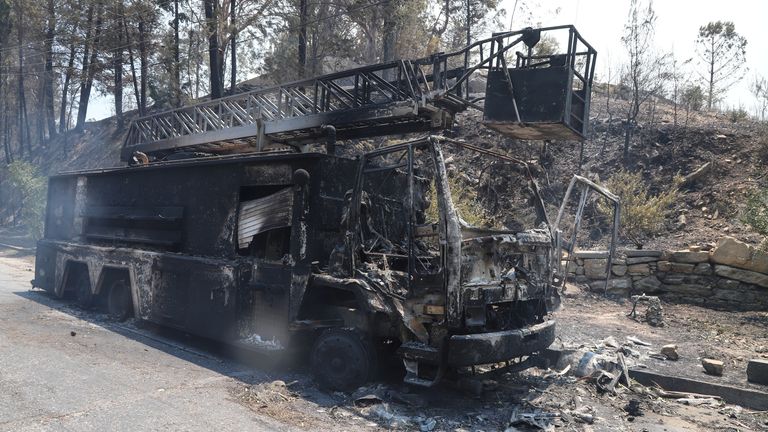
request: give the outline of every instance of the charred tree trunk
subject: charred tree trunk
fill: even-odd
[[[135,66],[135,61],[133,53],[133,49],[127,25],[124,18],[121,22],[124,33],[129,57],[129,62],[130,64],[132,81],[136,103],[139,108],[140,115],[143,115],[143,112],[141,108],[140,97],[140,93],[137,80],[137,76]]]
[[[382,54],[382,62],[388,62],[394,60],[396,53],[396,49],[398,26],[396,12],[396,7],[395,0],[390,0],[385,4],[384,15]]]
[[[219,46],[218,17],[218,0],[204,0],[204,10],[208,31],[210,74],[210,91],[212,99],[219,98],[223,95],[223,69],[221,61],[223,55]]]
[[[65,132],[69,126],[67,117],[69,90],[72,75],[74,72],[74,64],[76,53],[75,43],[73,41],[70,45],[70,50],[67,67],[65,74],[63,85],[62,85],[60,110],[59,117],[59,133]]]
[[[123,33],[118,30],[118,45],[115,50],[113,59],[114,75],[114,88],[115,110],[118,131],[124,127],[123,102]],[[122,15],[122,8],[120,8],[120,27],[122,27],[122,22],[124,18]]]
[[[85,45],[85,54],[90,54],[84,56],[82,81],[80,91],[80,97],[78,107],[78,114],[75,129],[82,132],[87,116],[87,112],[93,81],[96,71],[96,64],[102,21],[103,3],[99,2],[97,6],[95,27],[93,27],[93,38],[92,42],[87,35]],[[93,8],[90,6],[88,15],[89,29],[86,35],[90,34],[91,24],[93,21]]]
[[[300,0],[299,7],[299,22],[298,47],[298,78],[305,78],[307,60],[306,56],[307,50],[307,32],[308,10],[307,0]]]
[[[19,64],[18,71],[18,84],[17,101],[18,105],[17,120],[18,120],[17,131],[19,143],[19,154],[23,155],[25,144],[29,155],[32,156],[32,152],[26,104],[24,72],[24,47],[23,42],[25,37],[24,32],[25,25],[23,21],[23,14],[21,2],[17,0],[16,4],[18,21],[17,26],[17,35],[19,43],[18,50],[18,60]]]
[[[174,40],[173,53],[174,57],[173,72],[173,88],[174,98],[173,102],[176,107],[181,106],[181,98],[180,61],[179,45],[180,41],[179,36],[179,0],[174,0],[174,19],[173,23],[174,29]]]
[[[139,112],[141,116],[146,115],[146,104],[147,102],[146,97],[147,91],[148,55],[147,51],[146,24],[143,20],[138,23],[139,37],[140,65],[140,74],[139,107]]]
[[[10,126],[8,121],[7,92],[5,84],[6,79],[6,75],[2,73],[4,68],[2,53],[0,49],[0,123],[2,134],[0,137],[3,141],[3,145],[6,163],[11,164],[13,161],[10,145],[9,132]]]
[[[47,122],[47,126],[49,137],[54,137],[56,132],[53,85],[54,78],[53,71],[53,44],[56,33],[56,12],[53,0],[48,0],[47,4],[48,12],[48,19],[46,37],[44,51],[45,49],[45,70],[43,84],[43,109]]]
[[[237,83],[237,50],[236,11],[236,0],[231,0],[230,7],[230,24],[233,29],[231,39],[231,68],[230,91],[231,94],[234,94]]]

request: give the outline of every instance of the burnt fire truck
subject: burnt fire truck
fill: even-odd
[[[556,220],[550,221],[533,177],[524,161],[446,137],[427,136],[347,157],[338,155],[337,141],[451,129],[456,114],[468,108],[482,110],[485,126],[518,139],[581,140],[586,134],[596,52],[571,25],[500,33],[458,51],[364,67],[269,88],[258,89],[139,118],[131,124],[121,155],[126,167],[63,173],[50,178],[44,238],[38,242],[34,285],[60,297],[72,297],[84,308],[101,307],[118,321],[132,317],[212,339],[268,352],[292,350],[308,355],[319,384],[334,389],[350,389],[372,378],[383,350],[398,356],[404,361],[407,382],[429,386],[455,368],[527,358],[547,348],[555,338],[555,322],[548,316],[563,276],[561,258],[572,252],[576,236],[564,238],[559,227],[563,206]],[[492,159],[498,169],[522,173],[527,181],[498,187],[530,190],[534,207],[527,228],[471,226],[462,219],[452,199],[443,149],[450,146]],[[580,218],[587,192],[596,191],[619,205],[613,194],[578,176],[568,189],[582,192],[577,214]],[[560,54],[537,54],[536,46],[543,33],[559,33],[565,48]],[[479,74],[487,80],[484,98],[473,98],[468,81]]]

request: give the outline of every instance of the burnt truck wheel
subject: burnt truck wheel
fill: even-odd
[[[109,317],[114,320],[121,322],[126,320],[132,315],[132,299],[129,284],[124,280],[120,279],[113,282],[110,287],[107,300],[107,306]]]
[[[325,330],[317,339],[312,349],[311,358],[312,367],[315,378],[319,385],[324,389],[347,391],[358,388],[374,377],[376,368],[376,359],[370,343],[364,337],[361,333],[353,329],[334,328]]]
[[[79,271],[75,280],[74,286],[76,302],[78,306],[84,309],[89,309],[93,307],[95,298],[91,290],[90,278],[86,271]]]

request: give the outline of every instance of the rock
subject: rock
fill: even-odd
[[[584,275],[585,271],[583,266],[577,266],[576,269],[575,274],[578,275]]]
[[[696,265],[693,271],[694,274],[703,275],[712,275],[713,271],[712,266],[708,263],[701,262],[703,263],[696,264]]]
[[[666,345],[661,348],[661,354],[665,356],[667,359],[675,361],[679,359],[679,356],[677,352],[677,346],[673,344],[669,344],[671,345]]]
[[[628,269],[626,265],[613,265],[612,267],[612,271],[615,276],[622,276],[626,275]]]
[[[671,285],[683,284],[685,281],[685,277],[681,275],[677,274],[667,273],[663,273],[665,274],[660,274],[659,279],[665,283]]]
[[[613,336],[609,336],[604,339],[603,338],[602,344],[606,346],[606,347],[615,348],[619,348],[620,346],[616,340]]]
[[[678,216],[678,228],[684,228],[687,224],[687,219],[685,215],[683,214],[682,214]]]
[[[650,274],[650,268],[648,264],[647,263],[643,263],[641,264],[637,264],[629,265],[627,268],[628,273],[631,275],[646,275]]]
[[[768,274],[760,273],[752,271],[731,267],[724,265],[715,265],[715,274],[719,276],[744,282],[760,286],[768,289]]]
[[[575,256],[580,259],[606,259],[608,256],[608,251],[576,251]]]
[[[694,272],[695,266],[694,264],[671,262],[669,264],[668,272],[679,273],[690,274]]]
[[[629,290],[632,285],[631,279],[625,278],[612,278],[608,283],[608,291],[622,291]],[[605,288],[605,280],[598,280],[589,283],[591,291],[603,291]]]
[[[747,377],[748,381],[764,385],[768,385],[768,360],[764,359],[753,359],[749,361],[747,368]]]
[[[585,274],[588,278],[595,279],[606,279],[606,273],[607,259],[584,259],[584,266]]]
[[[722,376],[724,368],[724,363],[718,360],[710,359],[704,358],[706,359],[702,359],[702,364],[707,374],[718,376]]]
[[[642,250],[630,249],[623,252],[628,257],[653,257],[658,258],[662,256],[662,251],[656,250]]]
[[[717,287],[725,289],[734,290],[738,289],[740,282],[735,280],[720,278],[718,280],[716,284]]]
[[[577,263],[573,261],[569,261],[568,263],[567,270],[568,273],[575,273],[577,268],[578,268],[578,264]]]
[[[660,260],[659,259],[658,257],[642,256],[638,257],[628,257],[626,260],[627,265],[639,264],[644,263],[648,263],[656,261]]]
[[[715,289],[713,297],[715,298],[732,302],[736,303],[740,303],[744,302],[749,303],[754,302],[756,298],[754,293],[744,290],[737,290]]]
[[[696,245],[692,245],[694,246],[689,246],[688,250],[692,252],[698,252],[702,251],[702,246]]]
[[[657,266],[658,271],[663,272],[669,272],[671,268],[671,263],[668,261],[658,261]]]
[[[673,285],[665,284],[664,286],[668,291],[672,293],[692,295],[700,297],[703,296],[710,296],[712,293],[712,288],[708,286],[696,284],[677,284]]]
[[[658,291],[661,286],[661,282],[654,276],[647,276],[633,283],[633,285],[636,291],[643,292],[650,292],[650,293]]]
[[[709,253],[704,251],[692,251],[675,251],[670,254],[670,260],[680,263],[703,263],[709,261]]]
[[[725,265],[762,273],[768,273],[768,254],[760,251],[732,237],[725,237],[719,240],[715,248],[710,251],[710,260],[712,263]]]

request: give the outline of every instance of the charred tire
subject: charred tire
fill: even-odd
[[[374,377],[377,366],[375,354],[371,344],[358,330],[343,328],[326,329],[316,340],[311,353],[311,360],[313,372],[316,380],[321,387],[325,389],[347,391],[358,388]]]
[[[132,298],[129,285],[124,279],[117,279],[110,286],[107,301],[107,308],[109,316],[113,320],[121,322],[127,320],[132,314],[133,310]]]
[[[84,309],[89,309],[93,307],[95,301],[95,297],[92,292],[91,289],[90,279],[87,271],[83,270],[82,271],[78,271],[74,281],[74,287],[76,302],[78,306]]]

